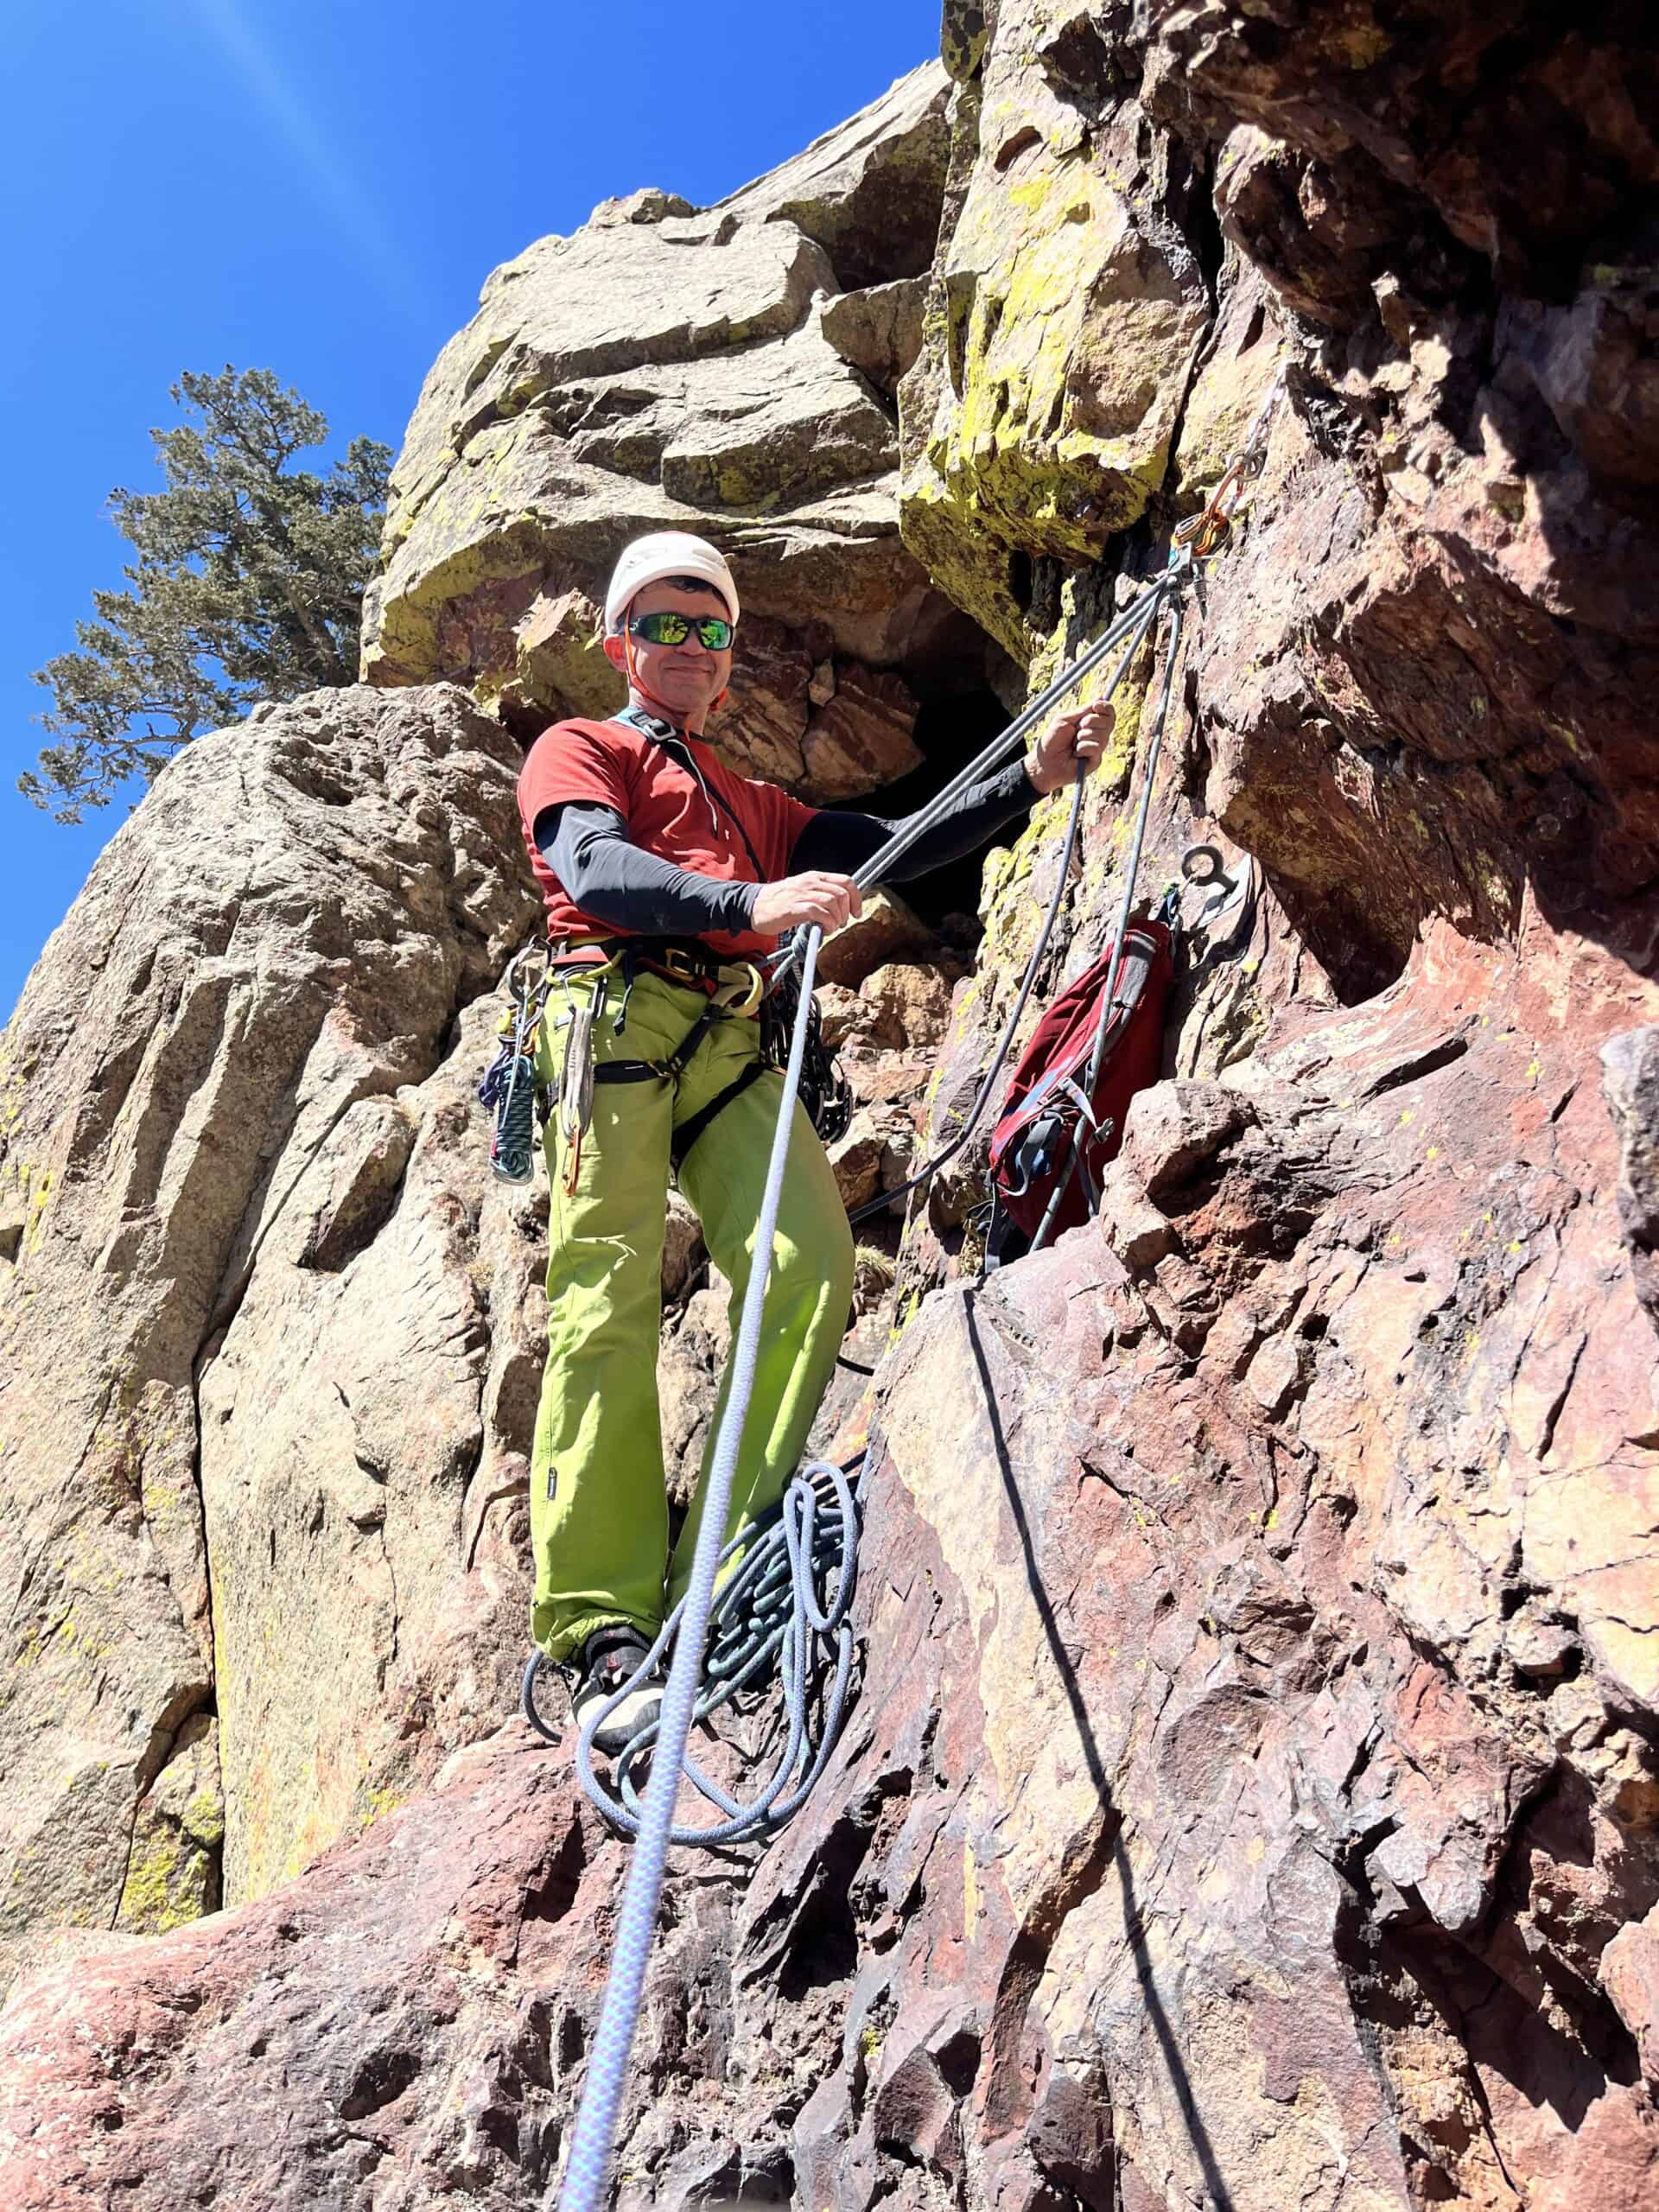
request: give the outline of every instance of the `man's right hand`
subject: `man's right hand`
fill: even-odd
[[[797,925],[815,925],[828,934],[862,912],[862,893],[849,876],[814,870],[759,887],[751,913],[751,927],[763,934],[775,937]]]

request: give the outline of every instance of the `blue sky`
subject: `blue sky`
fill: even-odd
[[[0,839],[9,891],[0,911],[0,1019],[126,809],[120,802],[75,828],[60,827],[15,791],[43,739],[33,719],[47,699],[30,673],[73,639],[94,586],[118,585],[124,545],[103,512],[112,486],[158,487],[148,428],[174,420],[167,389],[182,369],[269,366],[327,416],[338,439],[366,433],[397,446],[424,373],[444,340],[471,315],[484,276],[537,236],[576,228],[600,199],[653,183],[706,204],[797,151],[938,49],[938,0],[838,0],[833,8],[789,9],[772,0],[708,0],[695,8],[642,0],[499,0],[484,9],[441,0],[9,0],[0,121],[0,288],[10,326],[0,350],[0,410],[8,446],[0,548]]]

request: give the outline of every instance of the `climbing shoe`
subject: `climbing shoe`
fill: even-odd
[[[606,1704],[636,1674],[651,1647],[632,1627],[615,1624],[594,1631],[581,1647],[576,1662],[577,1677],[573,1702],[573,1719],[582,1732]],[[661,1675],[654,1669],[638,1682],[592,1736],[594,1749],[613,1754],[659,1717],[664,1688]]]

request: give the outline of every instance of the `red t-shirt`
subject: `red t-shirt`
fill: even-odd
[[[724,880],[768,881],[785,876],[796,841],[816,810],[775,786],[734,774],[700,738],[681,738],[710,793],[666,746],[626,721],[574,720],[554,724],[537,739],[524,764],[518,783],[518,806],[531,869],[545,899],[550,940],[613,938],[632,933],[583,912],[569,897],[536,846],[532,830],[538,813],[549,806],[574,802],[603,804],[622,817],[631,842],[691,872]],[[710,931],[701,940],[722,955],[746,956],[775,950],[776,938],[752,931]]]

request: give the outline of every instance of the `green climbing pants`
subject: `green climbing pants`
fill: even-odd
[[[707,1478],[729,1389],[729,1367],[721,1386],[696,1499],[671,1561],[656,1376],[671,1134],[730,1084],[758,1053],[757,1023],[736,1014],[715,1022],[677,1078],[595,1084],[591,1122],[571,1167],[556,1109],[543,1139],[550,1179],[547,1357],[533,1440],[531,1500],[536,1575],[532,1634],[550,1659],[564,1659],[598,1626],[625,1620],[652,1638],[689,1581]],[[779,1498],[800,1458],[846,1329],[853,1281],[853,1241],[833,1174],[808,1116],[797,1103],[764,1313],[758,1371],[734,1482],[727,1536]],[[767,1071],[727,1105],[698,1137],[679,1170],[680,1188],[700,1217],[712,1261],[730,1282],[734,1332],[747,1283],[783,1078]],[[614,1033],[617,981],[592,1033],[594,1059],[664,1059],[677,1049],[708,1003],[702,991],[640,971],[631,989],[625,1029]],[[539,1036],[543,1077],[561,1064],[569,1013],[595,988],[590,970],[555,981]]]

